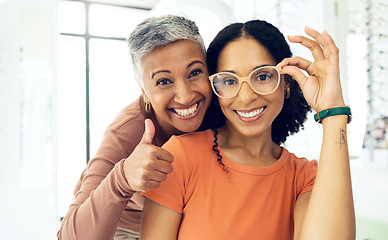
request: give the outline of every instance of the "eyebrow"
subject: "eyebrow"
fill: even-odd
[[[159,70],[161,71],[157,71],[152,74],[152,80],[156,74],[161,73],[171,73],[171,71],[167,70]]]
[[[269,64],[262,64],[264,65],[260,65],[253,68],[251,72],[259,68],[267,66],[273,66]],[[221,72],[227,72],[235,74],[237,73],[233,70],[225,70]]]
[[[191,67],[193,65],[197,63],[202,64],[200,65],[205,66],[205,64],[201,61],[197,60],[192,62],[185,68],[187,69]]]
[[[206,65],[202,62],[198,60],[197,60],[195,61],[194,61],[187,65],[186,69],[190,68],[193,65],[197,63],[202,64],[200,65],[204,66]],[[171,73],[171,71],[167,70],[161,70],[154,72],[152,75],[152,80],[156,74],[161,73]]]

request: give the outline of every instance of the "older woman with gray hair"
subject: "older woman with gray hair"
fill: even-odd
[[[171,163],[174,159],[169,152],[160,148],[171,136],[195,131],[201,128],[206,128],[202,123],[211,101],[212,92],[208,79],[204,43],[194,22],[183,17],[169,15],[149,18],[137,26],[128,39],[128,43],[138,82],[141,88],[142,94],[139,98],[121,111],[110,126],[106,129],[103,140],[94,158],[89,162],[80,179],[75,191],[75,199],[63,221],[57,235],[59,239],[138,239],[143,205],[143,198],[139,192],[156,188],[166,179],[166,175],[172,171]]]

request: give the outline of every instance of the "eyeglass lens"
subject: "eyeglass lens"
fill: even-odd
[[[260,94],[267,94],[271,93],[275,90],[278,85],[279,75],[276,69],[272,67],[264,67],[256,69],[249,76],[248,82],[251,88],[256,92]],[[242,80],[234,74],[230,73],[223,72],[216,75],[213,79],[213,86],[218,95],[225,97],[233,97],[239,91]]]

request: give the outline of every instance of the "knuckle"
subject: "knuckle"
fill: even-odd
[[[140,184],[141,188],[146,189],[149,187],[150,183],[150,181],[145,179],[143,179],[141,180],[139,186]]]
[[[154,161],[150,158],[146,158],[143,163],[143,171],[146,171],[152,169],[153,163]]]
[[[153,150],[152,146],[147,146],[145,149],[144,153],[148,156],[153,154],[154,152],[154,148]]]
[[[149,178],[149,174],[150,175],[148,171],[142,171],[140,174],[139,179],[138,177],[139,185],[144,186],[147,182]]]
[[[143,160],[143,169],[149,171],[153,170],[154,169],[156,165],[158,160],[157,161],[157,157],[156,159],[154,155],[153,156],[149,156]]]

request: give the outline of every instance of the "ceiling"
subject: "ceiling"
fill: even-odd
[[[127,6],[145,8],[153,8],[156,4],[160,2],[162,0],[86,0],[84,1],[99,3],[106,3],[123,6]]]

